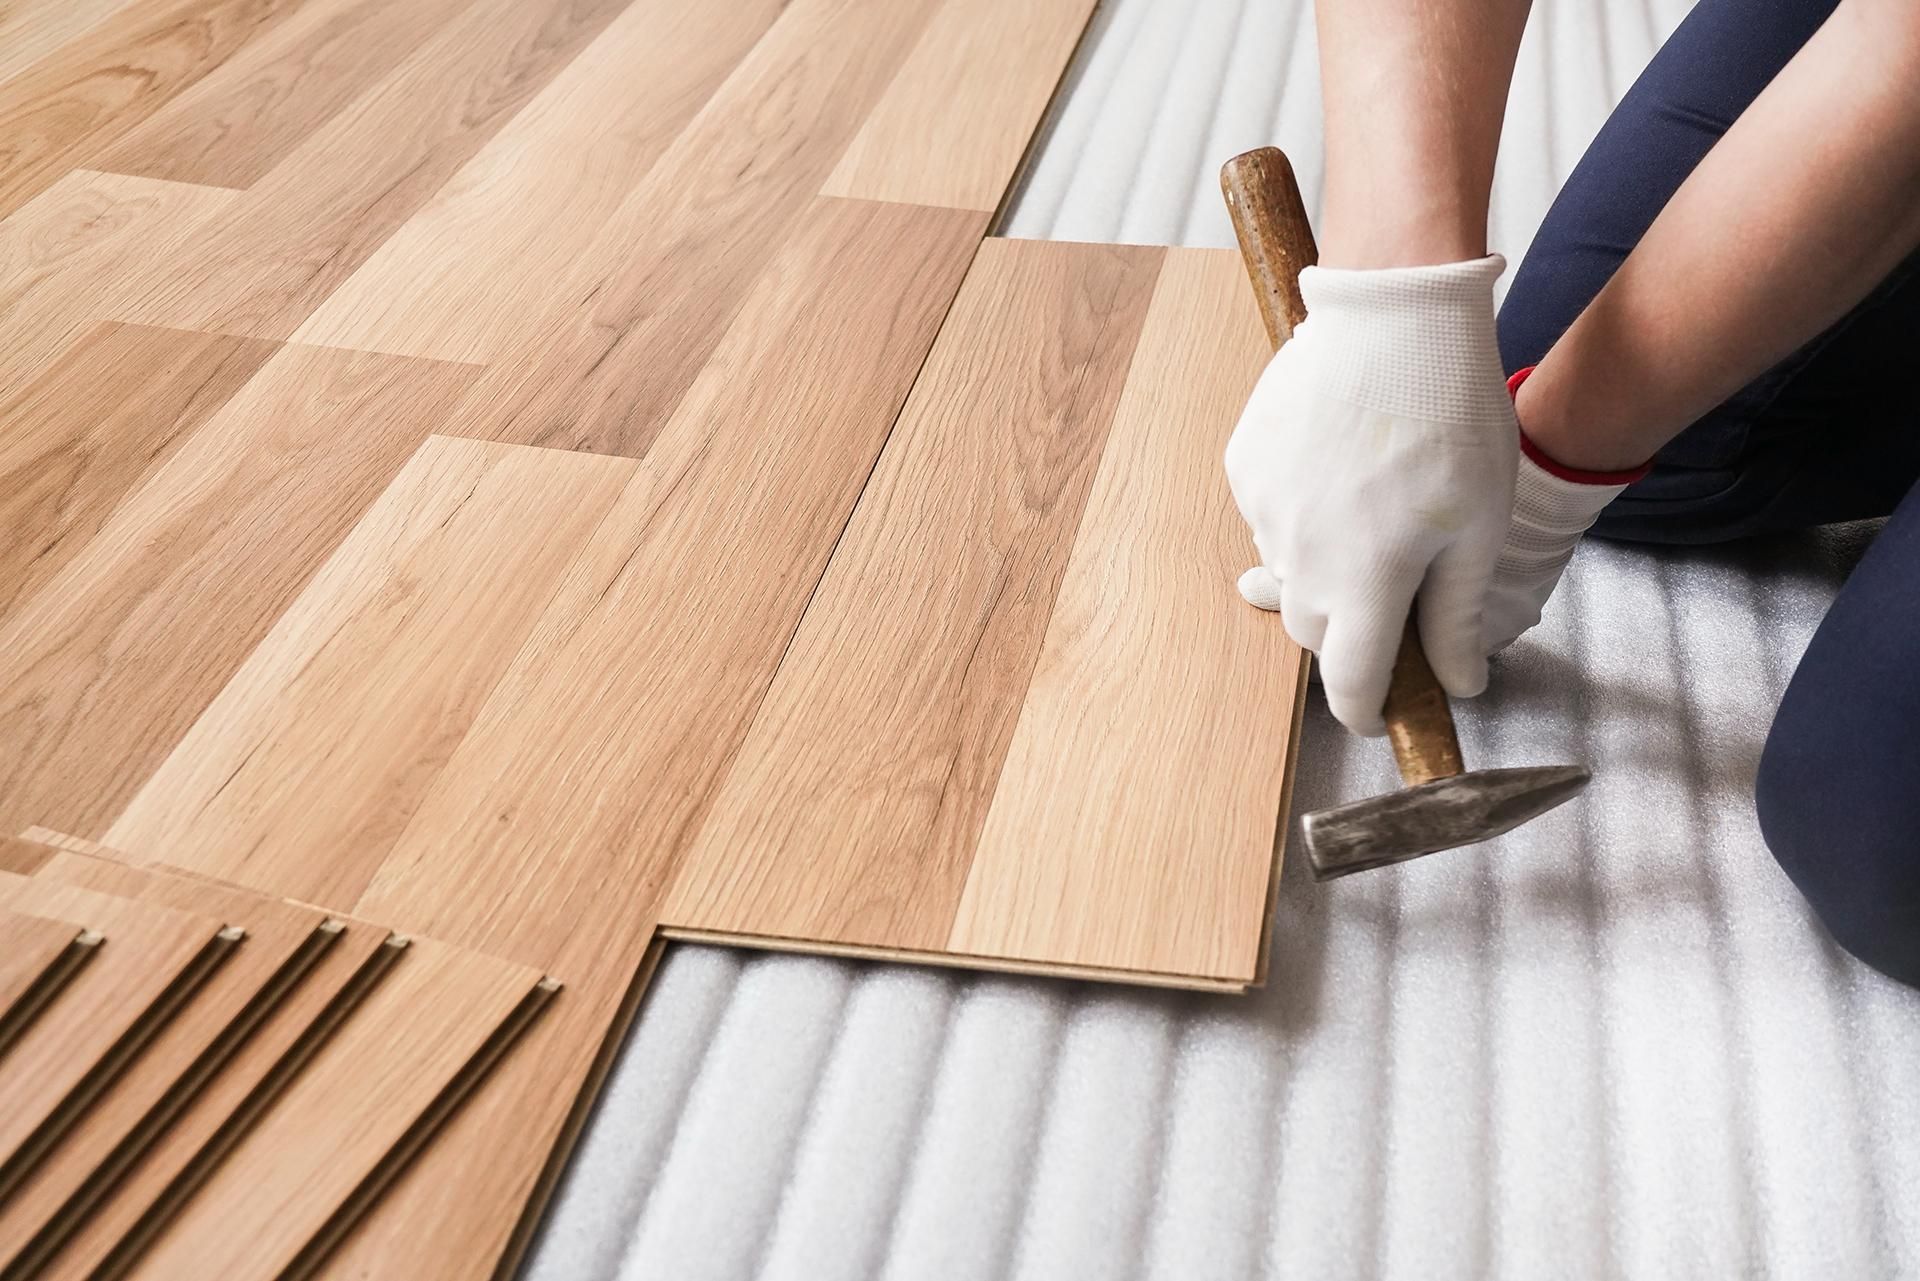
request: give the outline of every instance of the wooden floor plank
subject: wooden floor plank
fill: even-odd
[[[132,0],[25,0],[0,9],[0,82],[7,80],[105,20],[110,15],[129,4]]]
[[[73,921],[0,909],[0,1058],[75,970],[74,963],[85,952],[96,946],[98,937]]]
[[[1095,7],[1095,0],[947,0],[822,188],[824,194],[992,211],[997,209]]]
[[[1238,257],[1229,251],[1171,250],[1161,276],[947,947],[970,954],[1254,980],[1301,656],[1272,616],[1235,607],[1234,566],[1245,561],[1245,536],[1218,468],[1225,440],[1268,353]]]
[[[234,1281],[280,1277],[330,1224],[364,1183],[381,1175],[394,1145],[452,1089],[463,1085],[463,1073],[539,987],[539,971],[417,938],[400,961],[300,1074],[141,1256],[132,1275],[138,1277],[216,1276]]]
[[[204,975],[225,923],[211,917],[171,910],[85,889],[0,872],[0,906],[13,911],[87,921],[90,928],[108,940],[63,993],[57,1004],[31,1026],[0,1065],[0,1097],[8,1101],[0,1113],[0,1201],[39,1165],[47,1147],[78,1118],[63,1113],[84,1096],[90,1098],[110,1082],[109,1066],[133,1061],[146,1036],[164,1029],[169,988]]]
[[[714,4],[701,0],[636,0],[295,332],[296,341],[479,362],[523,348],[536,337],[554,292],[607,219],[770,25],[782,7],[780,0]]]
[[[210,914],[247,932],[245,941],[207,980],[189,1004],[157,1034],[141,1054],[0,1207],[0,1273],[11,1267],[38,1270],[25,1256],[31,1245],[59,1239],[72,1229],[90,1184],[106,1175],[115,1163],[135,1160],[152,1143],[162,1120],[188,1103],[208,1073],[223,1065],[240,1046],[239,1038],[287,996],[334,934],[323,932],[325,914],[263,897],[192,885],[118,863],[65,852],[55,854],[36,874],[36,879],[77,886],[178,910]]]
[[[329,1277],[382,1271],[449,1281],[489,1274],[514,1239],[520,1209],[542,1184],[542,1174],[652,951],[651,906],[767,681],[963,272],[984,222],[979,214],[822,199],[811,207],[654,447],[360,903],[360,913],[407,920],[471,946],[538,963],[569,989],[492,1084],[327,1268]]]
[[[173,450],[260,368],[279,346],[271,342],[106,323],[89,333],[32,382],[0,400],[0,527],[20,534],[0,544],[0,617],[54,575],[98,530],[121,499],[170,457]]]
[[[794,0],[585,249],[537,328],[540,337],[518,358],[504,356],[473,393],[449,432],[512,442],[640,456],[705,366],[767,267],[795,233],[826,174],[920,30],[933,0]]]
[[[400,226],[408,219],[622,9],[628,0],[475,0],[383,79],[344,107],[265,175],[196,244],[169,261],[163,279],[114,317],[170,327],[285,339]]]
[[[561,575],[638,466],[632,460],[434,436],[427,441],[151,777],[106,835],[106,844],[123,849],[177,851],[173,862],[201,873],[309,902],[353,903],[360,894],[558,586]]]
[[[1160,265],[1160,249],[986,241],[711,812],[673,887],[663,919],[677,927],[921,950],[944,945]]]
[[[85,548],[0,625],[0,734],[11,746],[0,762],[0,830],[16,831],[34,822],[96,840],[471,380],[471,367],[317,348],[289,347],[276,355],[117,510]]]
[[[474,0],[305,0],[298,11],[240,51],[89,161],[91,168],[155,178],[233,188],[249,188],[342,108],[381,79]]]
[[[77,170],[0,223],[0,388],[21,389],[45,366],[90,334],[128,297],[137,297],[165,261],[237,198],[234,192]]]
[[[299,6],[300,0],[154,0],[124,7],[0,87],[0,218],[21,207],[118,138]]]

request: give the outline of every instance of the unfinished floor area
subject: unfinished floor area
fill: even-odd
[[[1540,628],[1501,660],[1493,691],[1461,715],[1469,762],[1586,759],[1596,777],[1587,799],[1493,845],[1322,887],[1289,870],[1280,887],[1270,987],[1229,1000],[684,947],[671,951],[540,1239],[529,1274],[541,1278],[1173,1278],[1896,1277],[1920,1271],[1920,999],[1846,959],[1823,936],[1761,845],[1748,794],[1761,741],[1793,665],[1870,529],[1681,556],[1586,545]],[[1308,6],[1287,0],[1107,0],[1054,128],[1004,229],[1008,235],[1207,246],[1232,243],[1212,177],[1221,158],[1263,142],[1286,147],[1312,193],[1318,168],[1318,102]],[[1493,244],[1515,260],[1585,143],[1686,4],[1537,0],[1520,62],[1495,193]],[[1310,701],[1295,808],[1381,791],[1393,781],[1384,751],[1349,739]]]

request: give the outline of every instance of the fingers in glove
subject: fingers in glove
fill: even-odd
[[[1375,738],[1386,733],[1383,708],[1413,591],[1412,582],[1360,606],[1333,610],[1319,658],[1330,710],[1354,734]]]
[[[1417,598],[1419,632],[1425,654],[1438,682],[1452,698],[1470,698],[1484,692],[1488,677],[1483,613],[1498,552],[1497,546],[1490,549],[1464,540],[1446,547],[1429,567]]]
[[[1240,593],[1247,603],[1263,610],[1278,611],[1282,608],[1282,590],[1280,581],[1265,566],[1255,566],[1241,575],[1237,584]]]
[[[1318,654],[1325,644],[1328,619],[1326,611],[1310,601],[1309,595],[1298,588],[1282,581],[1282,599],[1281,608],[1284,627],[1293,641],[1304,649]]]

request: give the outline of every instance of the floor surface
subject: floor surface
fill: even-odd
[[[1539,629],[1501,658],[1493,692],[1461,715],[1470,763],[1587,761],[1597,779],[1586,798],[1495,844],[1318,887],[1290,867],[1280,892],[1269,988],[1247,998],[1179,995],[680,946],[670,951],[529,1263],[532,1278],[780,1278],[1635,1277],[1859,1278],[1920,1276],[1920,997],[1854,965],[1827,941],[1763,848],[1752,817],[1750,782],[1775,701],[1866,533],[1855,530],[1682,556],[1586,545]],[[1063,109],[1004,230],[1015,236],[1228,246],[1213,173],[1228,154],[1272,140],[1289,149],[1313,200],[1318,188],[1318,100],[1307,6],[1292,0],[1108,0]],[[1517,260],[1559,180],[1685,3],[1539,0],[1521,60],[1496,192],[1494,244]],[[1316,696],[1308,711],[1295,811],[1386,789],[1393,775],[1383,748],[1342,735]]]

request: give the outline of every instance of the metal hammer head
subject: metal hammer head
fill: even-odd
[[[1568,765],[1471,771],[1438,779],[1389,794],[1310,813],[1303,818],[1304,839],[1315,879],[1322,881],[1481,841],[1502,834],[1570,799],[1585,787],[1591,776],[1584,767]]]

